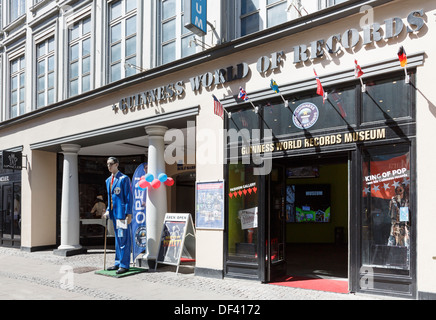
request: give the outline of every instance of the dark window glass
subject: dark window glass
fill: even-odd
[[[413,214],[410,210],[410,154],[408,146],[394,146],[369,149],[364,152],[362,184],[362,261],[363,265],[387,269],[399,269],[408,270],[410,263],[410,246],[412,218]]]
[[[363,122],[380,121],[391,121],[400,118],[411,116],[411,96],[412,92],[410,84],[405,84],[404,76],[395,79],[376,81],[366,83],[367,90],[363,95],[362,116]]]
[[[352,125],[356,124],[356,92],[354,87],[352,88],[329,91],[328,98],[323,104],[323,98],[319,95],[290,99],[288,108],[285,107],[283,102],[275,104],[267,104],[264,108],[264,118],[266,128],[272,129],[274,136],[296,133],[301,133],[304,128],[311,131],[321,129],[338,127]]]

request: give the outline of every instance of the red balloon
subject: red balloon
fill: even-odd
[[[150,185],[151,184],[144,179],[143,181],[142,178],[139,182],[139,187],[143,189],[145,189],[149,187]]]
[[[168,177],[168,178],[164,183],[165,185],[170,187],[174,185],[174,183],[175,183],[173,178]]]
[[[158,189],[161,185],[161,183],[159,179],[154,179],[151,183],[151,185],[154,189]]]

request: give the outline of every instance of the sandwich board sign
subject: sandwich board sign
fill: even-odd
[[[182,258],[195,260],[195,231],[191,215],[187,214],[167,213],[164,220],[161,234],[159,242],[159,247],[155,270],[159,263],[176,266],[177,266],[177,274],[180,264]]]

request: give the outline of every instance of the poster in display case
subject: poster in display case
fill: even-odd
[[[211,182],[196,182],[196,217],[195,221],[197,229],[203,229],[224,230],[224,181],[215,181]]]

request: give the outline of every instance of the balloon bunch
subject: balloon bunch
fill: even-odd
[[[158,178],[156,178],[150,173],[149,173],[142,177],[141,177],[139,183],[138,181],[138,186],[140,189],[145,190],[150,187],[154,189],[158,189],[161,185],[162,183],[170,187],[174,185],[174,179],[170,177],[169,177],[164,173],[159,174]]]

